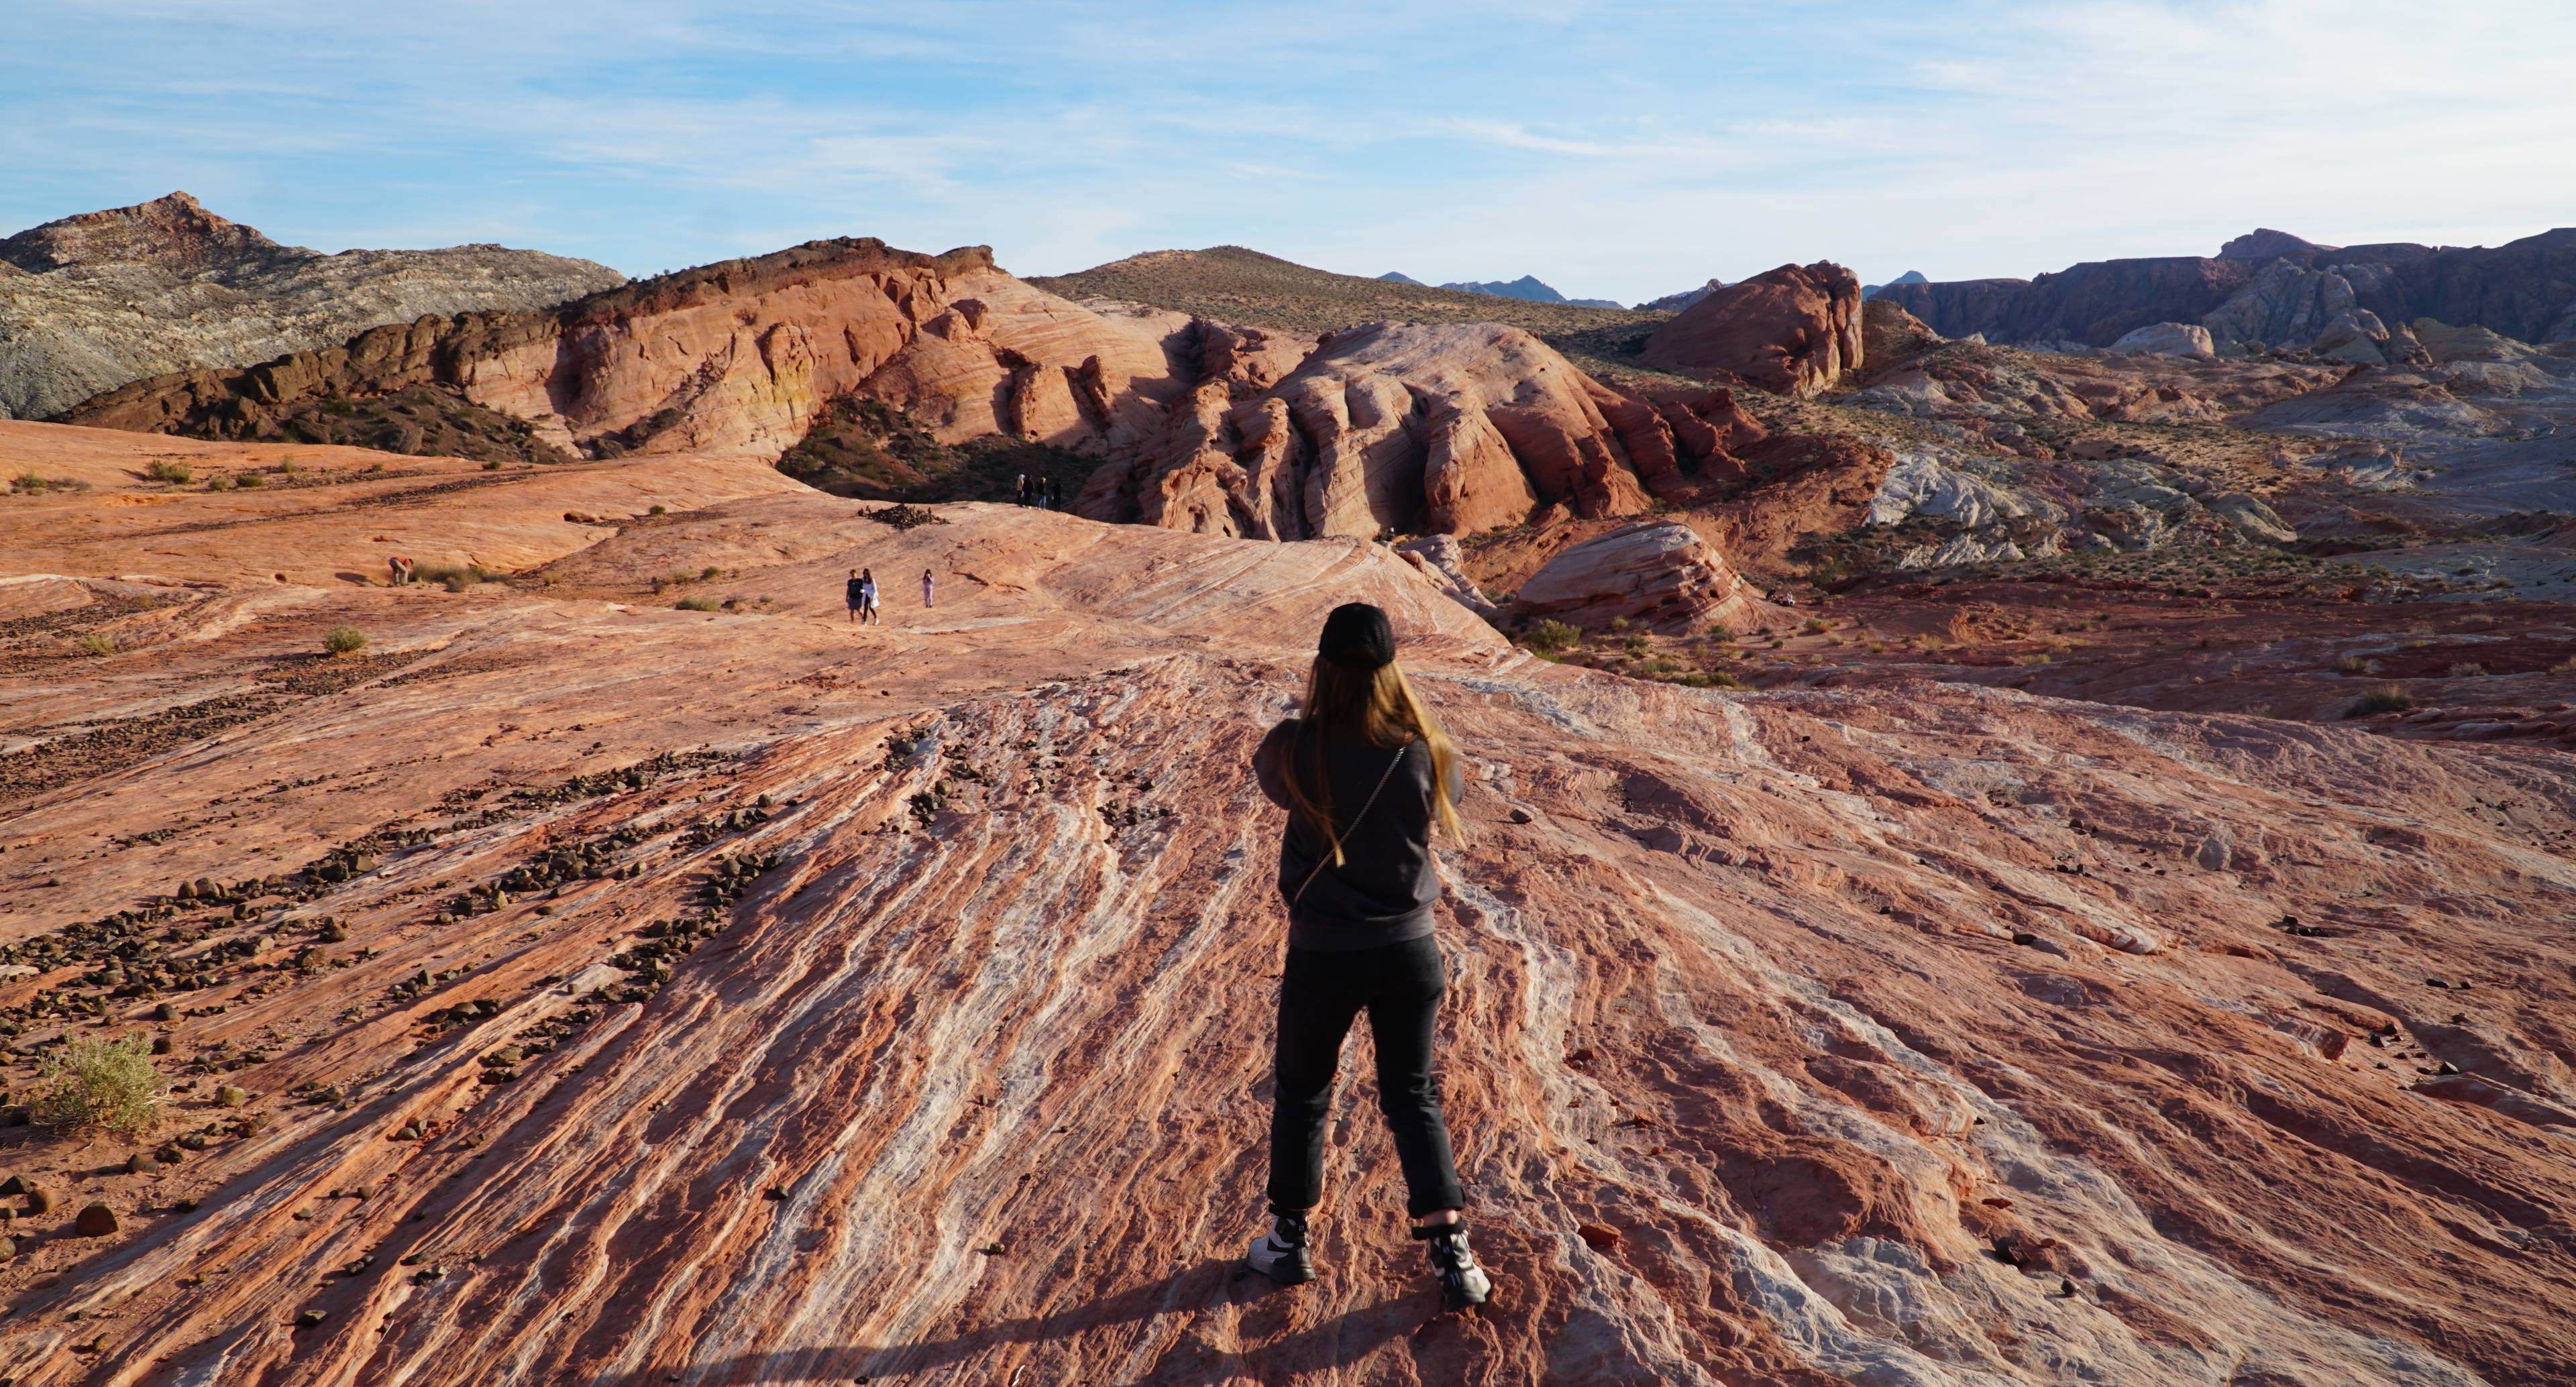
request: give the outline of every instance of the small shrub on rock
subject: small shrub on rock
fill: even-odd
[[[1570,649],[1582,641],[1584,633],[1579,626],[1551,619],[1542,619],[1531,626],[1524,636],[1524,643],[1529,649],[1542,653],[1555,653]]]
[[[185,484],[193,480],[193,471],[188,465],[168,460],[157,460],[148,465],[147,474],[154,481],[177,484]]]
[[[331,629],[325,636],[324,645],[325,651],[334,656],[353,654],[364,649],[369,641],[365,634],[352,626],[340,625]]]
[[[676,605],[679,610],[702,612],[710,612],[718,610],[721,604],[715,597],[706,595],[692,595],[680,599]]]
[[[46,1062],[44,1075],[52,1085],[37,1101],[32,1114],[38,1122],[79,1132],[106,1131],[136,1139],[157,1125],[165,1081],[152,1061],[147,1037],[131,1036],[74,1040],[61,1055]]]
[[[2346,705],[2342,715],[2347,720],[2370,716],[2381,713],[2404,711],[2414,706],[2414,700],[2405,690],[2392,686],[2384,686],[2364,692]]]
[[[82,635],[76,639],[75,644],[80,650],[94,657],[103,657],[116,654],[117,644],[113,636],[107,633],[94,631]]]

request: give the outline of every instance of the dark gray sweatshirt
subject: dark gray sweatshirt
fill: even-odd
[[[1431,908],[1441,892],[1430,849],[1434,763],[1427,743],[1418,740],[1399,751],[1326,740],[1323,753],[1335,826],[1342,836],[1343,863],[1330,866],[1331,841],[1295,809],[1287,790],[1288,760],[1298,720],[1288,719],[1273,728],[1257,749],[1253,765],[1265,796],[1290,811],[1281,846],[1278,883],[1283,898],[1291,898],[1289,944],[1296,949],[1348,951],[1414,939],[1432,933]],[[1463,792],[1463,774],[1453,762],[1449,791],[1453,805]],[[1391,762],[1396,763],[1373,807],[1359,814]]]

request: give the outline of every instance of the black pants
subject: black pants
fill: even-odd
[[[1427,937],[1354,952],[1288,949],[1278,1007],[1269,1199],[1274,1212],[1296,1214],[1312,1208],[1321,1200],[1323,1132],[1343,1041],[1358,1011],[1367,1010],[1375,1045],[1380,1104],[1392,1134],[1409,1190],[1409,1212],[1415,1217],[1464,1206],[1433,1068],[1434,1021],[1444,986],[1441,955],[1433,938]]]

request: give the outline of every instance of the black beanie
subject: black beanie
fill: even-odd
[[[1395,660],[1395,639],[1386,615],[1379,607],[1365,603],[1346,603],[1332,610],[1323,627],[1317,648],[1320,657],[1338,666],[1359,671],[1372,671],[1390,664]]]

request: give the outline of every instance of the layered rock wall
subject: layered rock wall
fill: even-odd
[[[423,251],[352,250],[331,256],[274,242],[257,231],[212,214],[183,192],[153,202],[51,222],[0,242],[0,417],[48,417],[131,381],[175,373],[240,367],[297,352],[338,347],[364,329],[423,318],[537,310],[623,283],[616,272],[590,262],[482,244]]]

